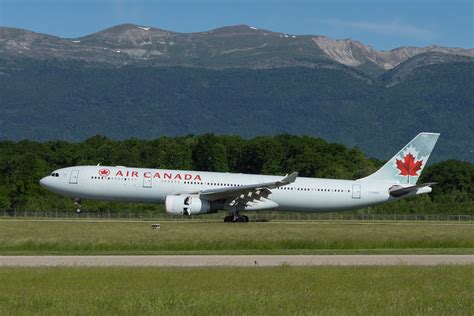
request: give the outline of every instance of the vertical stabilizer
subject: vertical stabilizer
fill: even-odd
[[[404,184],[409,184],[414,185],[418,180],[439,137],[440,133],[429,133],[423,132],[418,135],[404,147],[381,168],[370,176],[361,179],[359,180],[382,181]]]

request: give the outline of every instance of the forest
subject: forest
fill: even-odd
[[[433,162],[454,158],[474,163],[472,148],[474,141],[474,91],[473,86],[474,62],[437,64],[412,69],[394,86],[390,76],[379,81],[360,77],[351,70],[322,68],[228,69],[221,70],[184,67],[141,67],[132,65],[116,68],[95,64],[54,60],[40,61],[21,59],[11,61],[0,58],[0,140],[18,140],[27,139],[39,141],[60,140],[79,142],[98,134],[117,140],[133,138],[154,139],[165,136],[201,135],[207,133],[237,135],[247,138],[285,133],[318,137],[349,146],[358,145],[367,155],[387,160],[395,148],[406,143],[420,131],[442,133]]]
[[[0,141],[0,210],[74,210],[73,204],[71,200],[50,192],[40,187],[39,180],[58,168],[77,165],[122,165],[126,166],[156,168],[285,175],[293,171],[298,171],[300,176],[342,179],[356,179],[366,176],[376,170],[385,162],[369,157],[357,147],[350,148],[342,144],[329,143],[323,139],[306,136],[296,136],[285,134],[274,136],[264,136],[247,139],[236,136],[221,136],[209,134],[199,136],[163,137],[151,140],[128,139],[120,141],[112,140],[102,136],[94,136],[82,142],[53,141],[41,142],[26,140],[17,142],[9,141]],[[431,194],[356,211],[366,213],[404,214],[408,213],[425,214],[474,214],[474,164],[456,160],[446,160],[433,164],[429,164],[422,174],[420,182],[437,182]],[[113,202],[86,201],[83,205],[88,210],[93,211],[144,210],[156,212],[163,212],[163,206],[151,204],[129,204]]]

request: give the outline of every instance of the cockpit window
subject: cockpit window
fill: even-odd
[[[52,173],[51,176],[54,177],[59,177],[59,173]]]

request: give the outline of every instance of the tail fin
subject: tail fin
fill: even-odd
[[[389,182],[415,185],[423,170],[436,143],[440,134],[438,133],[429,133],[423,132],[418,135],[404,147],[381,168],[370,176],[360,179],[361,180],[385,181]]]

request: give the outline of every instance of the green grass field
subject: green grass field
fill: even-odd
[[[423,314],[438,315],[472,315],[474,308],[474,266],[406,267],[324,267],[302,268],[287,267],[269,268],[210,268],[200,269],[112,268],[0,268],[0,314],[82,315],[87,314],[116,315],[129,314],[188,315],[207,315],[211,314],[230,315],[300,315],[304,314],[345,315],[419,315]]]
[[[95,222],[75,221],[23,221],[1,220],[0,225],[0,255],[31,254],[255,254],[306,254],[355,253],[423,253],[470,254],[474,253],[474,224],[443,223],[386,222],[382,223],[340,222],[280,222],[237,224],[228,224],[212,222],[161,222],[161,230],[152,230],[149,222],[121,222],[99,221]]]

